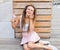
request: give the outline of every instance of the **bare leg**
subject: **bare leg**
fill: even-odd
[[[52,50],[52,48],[46,45],[41,44],[39,43],[29,42],[28,45],[28,47],[33,49],[34,48],[44,48],[48,50]]]
[[[28,44],[24,44],[24,46],[23,44],[24,50],[32,50],[26,45]]]

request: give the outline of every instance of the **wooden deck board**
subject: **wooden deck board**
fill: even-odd
[[[24,47],[20,46],[20,40],[22,39],[0,39],[0,49],[3,50],[23,50],[23,48]],[[60,50],[60,37],[58,37],[59,34],[60,36],[60,33],[55,33],[56,34],[52,33],[50,34],[52,34],[50,39],[40,39],[43,40],[47,41],[45,40],[52,42],[50,43],[58,48],[58,50]],[[57,36],[55,35],[57,34]]]

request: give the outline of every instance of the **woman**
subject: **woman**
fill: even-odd
[[[36,16],[36,10],[35,7],[33,5],[27,5],[24,10],[23,13],[21,17],[22,17],[20,21],[20,17],[15,18],[13,20],[10,21],[12,22],[12,26],[13,28],[16,28],[17,24],[19,24],[21,22],[21,25],[20,26],[22,27],[22,41],[21,41],[21,45],[23,45],[24,48],[24,50],[30,50],[34,48],[43,48],[48,50],[52,50],[52,48],[49,46],[48,45],[44,45],[44,43],[37,43],[40,40],[40,37],[37,35],[37,33],[34,31],[34,21]],[[22,25],[22,26],[21,25]]]

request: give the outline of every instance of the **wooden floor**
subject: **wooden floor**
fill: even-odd
[[[20,39],[0,39],[0,50],[23,50],[22,46],[18,45],[20,44]],[[56,46],[58,49],[59,50],[60,50],[60,36],[59,38],[60,34],[60,33],[55,34],[57,33],[53,34],[55,33],[50,34],[52,35],[50,39],[43,39],[41,40],[46,40],[50,41],[52,45]]]
[[[58,33],[54,32],[56,33],[51,33],[51,38],[49,39],[42,39],[45,40],[50,41],[52,45],[57,47],[58,49],[59,50],[60,50],[60,33],[56,32]]]
[[[0,50],[23,50],[23,48],[24,47],[20,46],[20,39],[0,39]]]
[[[0,39],[0,50],[22,50],[22,47],[18,44],[20,44],[20,40],[16,39]]]

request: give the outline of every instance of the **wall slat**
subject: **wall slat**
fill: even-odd
[[[16,33],[15,36],[15,38],[22,38],[22,34],[20,33]]]
[[[50,28],[41,28],[37,27],[39,28],[35,28],[35,31],[41,33],[49,33],[51,31]],[[15,33],[21,33],[21,29],[20,31],[17,27],[15,30]]]
[[[41,33],[47,33],[51,32],[50,28],[35,28],[35,31]]]
[[[33,4],[36,8],[52,8],[52,3],[50,2],[36,2],[38,3],[35,2],[31,4]],[[20,3],[13,3],[15,9],[16,8],[23,8],[27,5],[31,3],[29,2],[26,3],[25,1],[24,3],[22,2]]]
[[[34,1],[53,1],[51,0],[31,0]],[[32,1],[30,0],[12,0],[15,1]]]
[[[51,22],[35,22],[35,26],[51,26]]]
[[[36,20],[51,20],[52,16],[36,16]]]
[[[51,14],[52,13],[51,9],[37,9],[37,12],[35,13],[40,14]],[[24,9],[14,9],[14,14],[22,14],[23,10]]]

